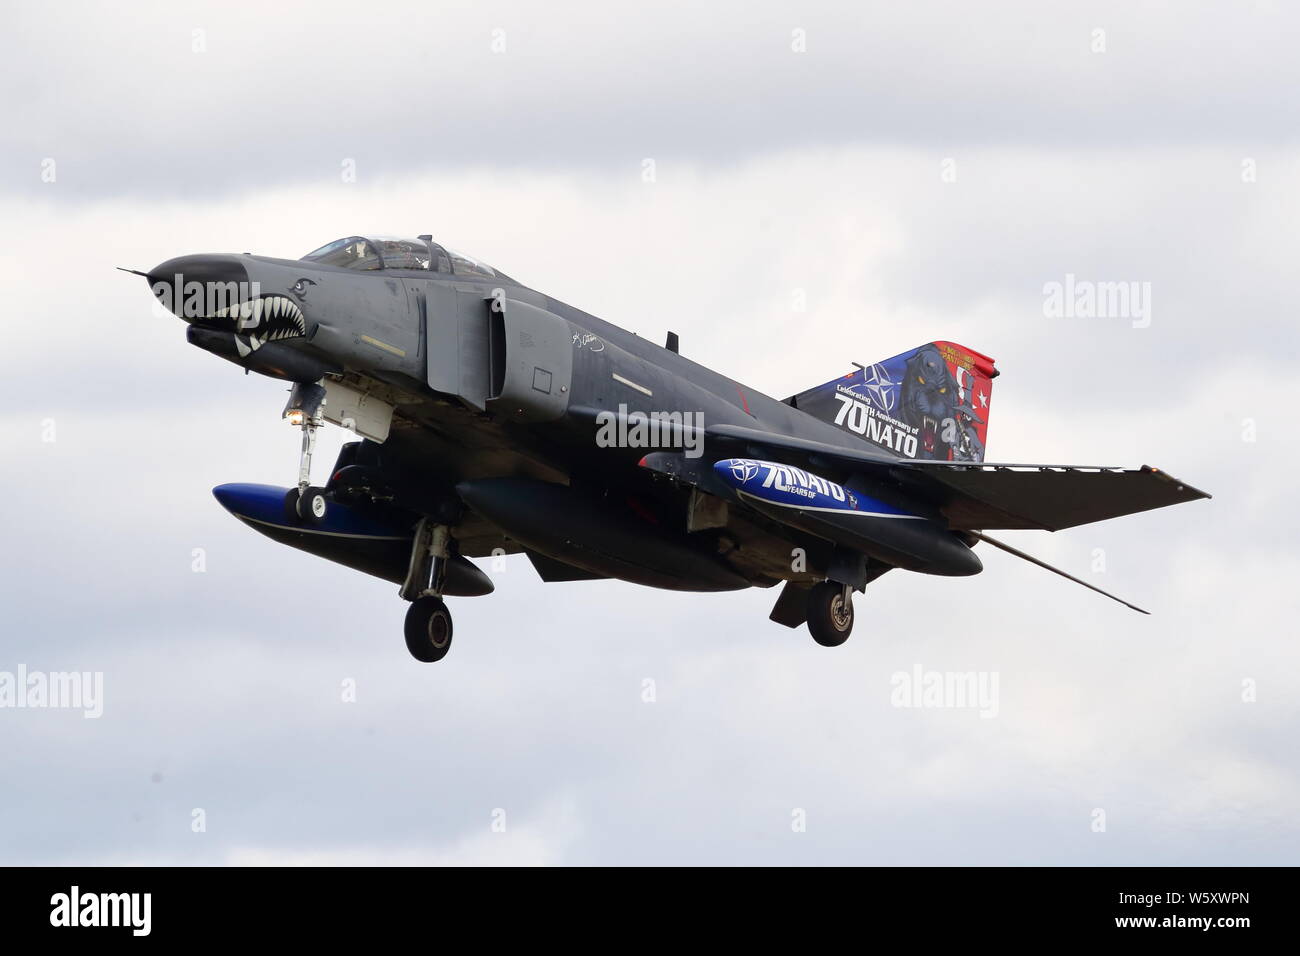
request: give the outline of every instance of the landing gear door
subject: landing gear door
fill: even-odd
[[[488,410],[514,420],[530,422],[551,421],[562,417],[567,409],[571,384],[574,348],[569,323],[555,314],[520,301],[502,299],[503,310],[492,309],[492,302],[488,302],[491,331],[491,395],[486,403]]]

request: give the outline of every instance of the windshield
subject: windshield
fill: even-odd
[[[448,250],[450,256],[453,273],[457,275],[466,275],[490,278],[496,278],[496,273],[490,266],[454,251]]]
[[[390,269],[414,269],[427,270],[430,257],[430,244],[418,239],[407,239],[387,237],[374,237],[371,241],[377,246],[383,261],[384,267]],[[435,247],[435,257],[439,250]]]
[[[327,265],[358,270],[374,270],[381,269],[383,265],[375,248],[369,241],[361,237],[350,237],[334,241],[304,256],[302,260],[317,262]]]
[[[304,256],[303,260],[344,268],[362,270],[395,269],[420,270],[483,278],[496,278],[497,274],[491,267],[470,257],[446,249],[437,243],[421,239],[390,237],[366,237],[353,236],[332,242]]]

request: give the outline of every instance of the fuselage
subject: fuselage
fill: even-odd
[[[321,262],[246,255],[187,256],[165,262],[148,274],[156,296],[190,324],[189,341],[247,369],[297,382],[323,381],[392,411],[376,460],[416,516],[459,504],[461,552],[470,555],[526,549],[586,571],[659,587],[708,590],[822,579],[846,547],[884,564],[934,573],[974,573],[980,564],[963,541],[945,529],[942,519],[891,486],[858,483],[852,487],[909,514],[908,534],[910,552],[857,529],[829,532],[824,519],[794,520],[707,477],[713,458],[705,436],[710,427],[731,426],[840,446],[855,445],[880,457],[890,454],[843,429],[470,260],[462,272],[431,243],[433,268],[353,268]],[[678,454],[698,482],[676,482],[640,465],[648,453]],[[212,299],[218,286],[234,304]],[[719,495],[723,506],[699,500]]]

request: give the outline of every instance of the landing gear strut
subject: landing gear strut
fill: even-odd
[[[325,423],[320,411],[325,403],[325,388],[318,384],[296,383],[293,388],[283,414],[286,420],[302,429],[302,442],[300,456],[298,485],[286,495],[285,506],[290,515],[310,523],[317,524],[324,521],[328,508],[325,489],[310,485],[311,460],[316,440],[316,430]]]
[[[451,546],[449,528],[424,517],[417,526],[407,575],[400,592],[401,597],[412,602],[406,616],[404,630],[408,650],[416,660],[423,662],[437,662],[446,655],[450,647],[453,629],[452,618],[442,598]]]
[[[807,624],[814,641],[822,646],[829,647],[839,646],[847,640],[853,628],[854,616],[851,587],[830,581],[825,581],[813,587],[809,593],[807,604]]]

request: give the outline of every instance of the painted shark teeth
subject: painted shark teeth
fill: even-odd
[[[272,295],[242,302],[223,309],[208,318],[210,322],[229,323],[236,334],[236,343],[242,357],[269,342],[304,336],[306,332],[305,316],[296,302],[286,296]]]

